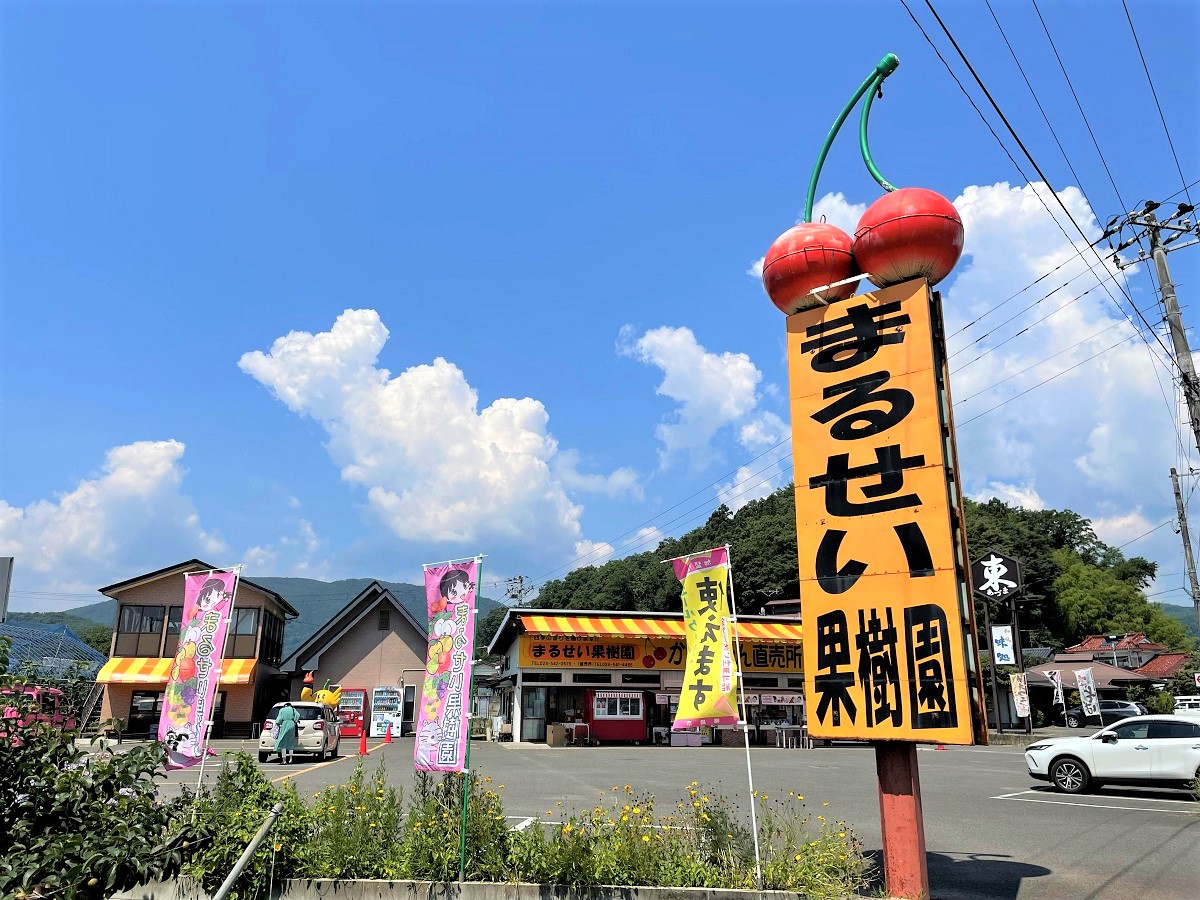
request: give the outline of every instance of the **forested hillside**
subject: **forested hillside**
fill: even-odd
[[[1152,639],[1174,648],[1193,646],[1195,632],[1142,593],[1155,576],[1156,565],[1141,557],[1128,557],[1099,540],[1087,519],[1069,510],[1024,510],[995,499],[983,504],[965,501],[968,542],[973,558],[991,549],[1022,561],[1029,600],[1023,607],[1022,629],[1032,632],[1033,643],[1060,649],[1091,633],[1143,631]],[[534,605],[544,608],[615,610],[679,610],[679,585],[665,559],[729,543],[732,549],[736,607],[740,614],[758,613],[767,600],[799,597],[794,499],[790,485],[733,513],[723,504],[715,510],[704,525],[680,537],[664,540],[655,550],[580,569],[543,585]],[[490,639],[504,612],[496,609],[480,626],[481,639]],[[1008,622],[1007,610],[994,611],[997,622]]]

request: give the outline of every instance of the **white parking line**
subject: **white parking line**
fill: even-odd
[[[1194,811],[1182,809],[1164,809],[1160,807],[1123,806],[1086,802],[1073,802],[1069,800],[1054,800],[1037,797],[1021,796],[1036,792],[1030,791],[1021,791],[990,797],[994,800],[1009,800],[1021,802],[1029,802],[1099,809],[1129,811],[1176,812],[1195,815]],[[1194,806],[1194,801],[1147,798],[1140,798],[1137,802],[1182,803]]]

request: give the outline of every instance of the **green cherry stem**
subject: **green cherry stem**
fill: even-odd
[[[804,213],[804,222],[812,222],[812,210],[821,171],[832,144],[845,120],[863,95],[870,91],[874,94],[882,83],[899,66],[899,59],[893,54],[887,53],[858,88],[837,117],[822,146],[810,178],[806,198]],[[860,141],[868,167],[872,174],[882,185],[886,185],[871,161],[866,146],[864,129],[860,133]],[[861,128],[865,129],[866,117],[863,118]]]

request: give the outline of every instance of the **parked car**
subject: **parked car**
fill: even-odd
[[[1112,700],[1100,700],[1101,722],[1096,723],[1096,716],[1087,716],[1081,707],[1075,707],[1067,710],[1065,716],[1065,723],[1068,728],[1079,728],[1099,724],[1110,724],[1132,716],[1143,715],[1149,712],[1145,706],[1128,701]]]
[[[339,756],[340,726],[335,708],[314,702],[296,701],[291,703],[299,715],[299,720],[295,753],[312,754],[323,760]],[[266,762],[275,751],[275,719],[285,703],[277,703],[270,711],[263,725],[259,743],[258,757],[260,762]]]
[[[1174,697],[1174,712],[1176,715],[1194,718],[1200,718],[1200,696],[1191,695]]]
[[[1127,718],[1092,735],[1040,741],[1026,748],[1025,757],[1030,777],[1049,782],[1065,793],[1078,794],[1103,784],[1146,784],[1190,789],[1194,779],[1200,777],[1200,722],[1169,715],[1152,715]]]

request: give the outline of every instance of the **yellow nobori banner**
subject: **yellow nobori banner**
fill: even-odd
[[[735,662],[731,644],[732,636],[728,623],[730,614],[728,591],[729,575],[727,548],[717,548],[706,552],[672,560],[673,568],[683,587],[682,596],[688,652],[677,714],[672,726],[673,730],[737,722]]]

